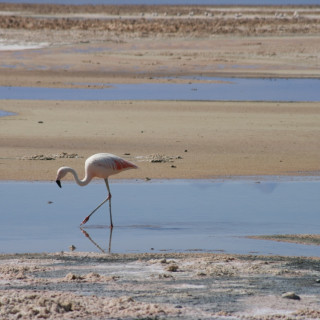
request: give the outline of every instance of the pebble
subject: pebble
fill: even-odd
[[[300,300],[300,297],[299,296],[294,293],[296,292],[287,292],[283,294],[282,293],[282,298],[290,299],[295,300]]]

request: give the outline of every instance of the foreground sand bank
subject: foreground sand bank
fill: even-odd
[[[52,319],[228,319],[318,319],[320,316],[318,294],[319,282],[319,259],[309,258],[228,255],[222,254],[174,254],[170,253],[160,254],[143,254],[111,255],[80,253],[2,255],[0,269],[1,279],[0,288],[4,294],[0,299],[1,305],[0,315],[8,319],[33,319],[37,318]]]
[[[84,159],[97,152],[110,152],[124,157],[137,163],[140,169],[125,172],[117,177],[142,179],[201,178],[211,178],[227,176],[266,175],[318,175],[320,159],[320,103],[202,102],[186,102],[172,101],[168,102],[130,101],[6,101],[0,100],[0,109],[17,113],[16,115],[0,118],[0,171],[2,180],[54,180],[57,168],[63,165],[71,166],[83,173]],[[79,155],[78,157],[49,159],[62,152]],[[36,155],[45,155],[44,160],[32,159]],[[159,162],[150,162],[153,158]]]

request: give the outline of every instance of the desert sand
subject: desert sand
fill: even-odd
[[[320,6],[239,7],[183,6],[83,6],[17,5],[0,3],[0,86],[73,88],[101,88],[113,83],[169,83],[190,82],[180,76],[320,78]],[[113,178],[134,179],[207,179],[265,175],[318,176],[320,168],[320,104],[316,102],[288,103],[266,102],[122,101],[54,101],[38,100],[0,100],[0,109],[15,114],[0,118],[0,180],[55,180],[56,170],[63,165],[71,166],[83,173],[84,160],[93,153],[110,152],[135,162],[140,169],[127,171]],[[1,255],[0,264],[0,316],[6,319],[272,319],[316,319],[320,318],[319,293],[319,258],[272,257],[195,253],[177,254],[172,253],[127,255],[62,252],[54,254]],[[291,235],[277,240],[310,242],[310,235],[301,238]]]

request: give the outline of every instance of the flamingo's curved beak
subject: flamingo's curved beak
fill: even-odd
[[[56,180],[57,185],[61,188],[62,187],[61,184],[60,180]]]

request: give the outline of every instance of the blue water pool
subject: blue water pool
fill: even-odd
[[[18,87],[0,87],[0,95],[1,99],[51,100],[166,100],[201,101],[280,101],[285,102],[320,101],[320,97],[319,93],[320,83],[320,79],[270,79],[222,78],[205,78],[208,80],[217,80],[216,82],[192,83],[188,84],[166,83],[115,84],[100,84],[106,87],[99,89],[67,88]]]
[[[293,234],[318,233],[320,229],[320,199],[319,195],[320,180],[281,181],[277,180],[258,181],[233,181],[183,180],[140,182],[117,182],[111,181],[113,218],[114,228],[112,233],[111,252],[127,253],[134,252],[188,252],[192,251],[209,252],[244,253],[319,256],[320,248],[316,246],[249,239],[245,236],[268,234]],[[101,207],[91,218],[83,230],[78,227],[85,216],[106,197],[106,189],[104,184],[97,182],[82,188],[73,183],[64,183],[62,189],[58,188],[54,182],[0,182],[1,204],[0,253],[47,252],[67,251],[70,245],[74,245],[78,251],[104,251],[108,253],[110,237],[108,205]]]

